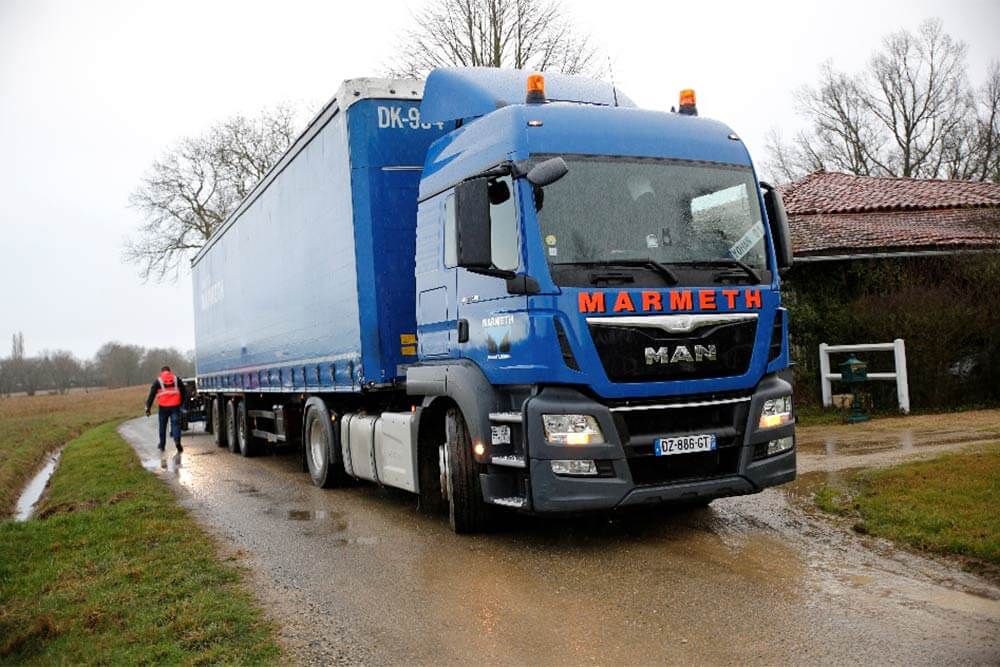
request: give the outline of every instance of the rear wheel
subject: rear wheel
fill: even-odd
[[[448,501],[450,523],[454,531],[459,534],[480,532],[488,526],[488,508],[483,499],[479,476],[478,465],[473,456],[472,445],[465,420],[458,408],[450,408],[446,416],[446,444],[442,447],[441,460],[442,490]]]
[[[224,398],[220,396],[216,396],[211,401],[211,419],[213,426],[213,440],[218,447],[226,447],[228,444],[227,436],[228,432],[225,415],[225,403]]]
[[[323,488],[332,488],[344,485],[349,479],[340,460],[339,449],[339,441],[329,410],[321,399],[314,397],[308,400],[305,407],[306,412],[304,422],[303,441],[307,466],[314,485]]]
[[[237,436],[239,444],[239,450],[244,457],[249,457],[254,456],[258,453],[259,445],[258,439],[253,436],[250,431],[249,424],[246,412],[246,401],[240,401],[236,411],[236,424]]]
[[[239,437],[237,427],[237,406],[238,402],[236,398],[228,400],[225,404],[227,439],[230,451],[234,453],[241,453]]]

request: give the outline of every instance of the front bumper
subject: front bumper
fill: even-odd
[[[711,397],[693,398],[683,407],[642,406],[641,417],[632,419],[631,430],[622,415],[636,408],[604,405],[571,388],[546,388],[528,400],[523,409],[523,437],[527,450],[527,473],[521,484],[525,498],[522,509],[539,513],[581,512],[663,502],[685,502],[761,492],[765,488],[796,479],[796,447],[774,456],[765,456],[767,441],[794,435],[794,423],[759,431],[757,425],[762,405],[767,399],[791,393],[791,386],[775,375],[768,375],[758,385],[754,392],[743,396],[716,398],[719,409],[713,410]],[[595,415],[607,442],[599,445],[572,446],[548,444],[542,432],[541,414],[562,412]],[[720,447],[716,452],[655,457],[650,454],[654,438],[685,433],[711,432],[719,434]],[[550,463],[552,459],[590,459],[601,462],[602,475],[597,477],[571,477],[554,474]],[[503,488],[491,474],[482,475],[487,502],[493,489]]]

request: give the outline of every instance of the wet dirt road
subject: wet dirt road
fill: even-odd
[[[881,541],[861,538],[796,508],[781,490],[716,502],[708,509],[652,511],[568,520],[513,519],[494,534],[470,537],[453,536],[445,519],[418,514],[412,495],[366,485],[340,490],[314,489],[293,455],[243,459],[215,446],[207,435],[186,436],[184,459],[161,470],[155,448],[155,419],[124,423],[121,430],[147,464],[174,487],[182,501],[248,569],[255,591],[271,615],[283,625],[281,636],[292,658],[304,663],[669,664],[809,663],[814,664],[1000,664],[1000,588],[950,566],[896,550]],[[815,470],[824,454],[804,440],[802,468]]]

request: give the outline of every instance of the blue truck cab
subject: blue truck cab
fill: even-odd
[[[703,504],[719,497],[753,493],[794,479],[796,471],[786,312],[781,305],[779,271],[792,262],[787,222],[778,192],[757,180],[746,146],[727,125],[692,115],[641,110],[611,85],[583,78],[509,70],[459,68],[434,70],[425,83],[399,82],[380,87],[393,104],[364,96],[345,105],[347,120],[334,132],[336,111],[310,128],[243,211],[270,206],[259,222],[247,222],[244,241],[211,241],[195,260],[196,330],[200,391],[214,396],[212,427],[218,442],[246,455],[262,442],[297,443],[315,483],[328,487],[353,477],[414,491],[425,509],[447,509],[454,529],[466,533],[484,528],[494,506],[538,513],[593,511],[664,502]],[[322,135],[341,134],[342,160],[331,162],[327,180],[343,180],[326,203],[307,186],[339,142],[309,158],[309,145]],[[316,199],[315,212],[297,212],[286,193],[268,205],[265,190],[281,179],[295,196]],[[247,270],[277,252],[284,267],[323,266],[305,286],[301,268]],[[315,239],[308,249],[280,250],[298,224]],[[233,264],[242,266],[238,280],[253,297],[227,298]],[[274,305],[266,315],[247,315],[262,303]],[[393,86],[413,89],[401,101]]]

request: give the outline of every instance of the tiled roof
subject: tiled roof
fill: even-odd
[[[947,209],[943,210],[795,215],[789,217],[795,255],[840,254],[918,250],[937,250],[986,247],[1000,243],[1000,209]]]
[[[1000,184],[989,182],[860,176],[831,172],[819,171],[781,187],[782,197],[789,214],[842,213],[869,211],[923,210],[949,208],[986,207],[1000,207]]]
[[[825,172],[817,172],[780,188],[788,212],[795,254],[802,257],[859,254],[878,252],[904,252],[998,247],[1000,243],[1000,184],[980,182],[867,177]]]

